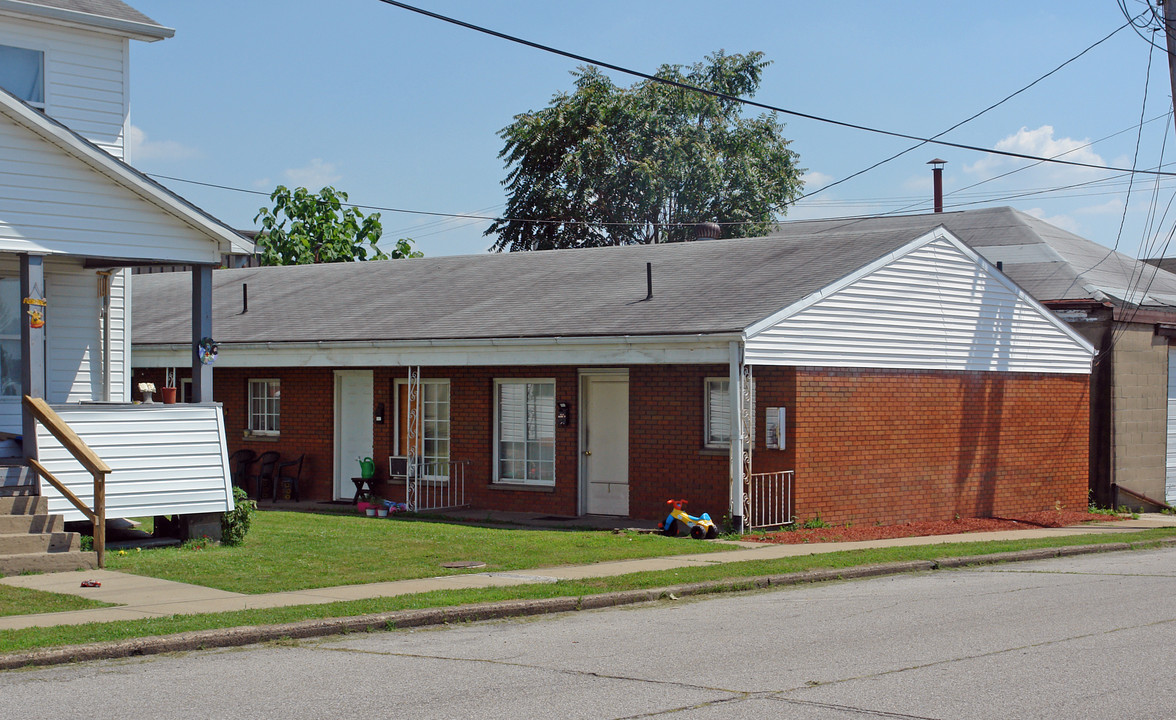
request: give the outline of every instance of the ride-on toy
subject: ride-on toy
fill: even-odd
[[[717,529],[707,512],[697,516],[691,516],[682,509],[688,500],[671,500],[666,503],[672,506],[670,513],[663,522],[659,523],[659,527],[665,535],[674,537],[688,532],[693,539],[714,539],[717,535]]]

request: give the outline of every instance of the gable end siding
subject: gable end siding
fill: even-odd
[[[898,258],[750,337],[746,343],[746,363],[764,365],[1061,373],[1090,373],[1091,351],[1057,325],[1049,316],[942,236]]]

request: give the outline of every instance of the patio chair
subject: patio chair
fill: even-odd
[[[279,488],[285,483],[290,483],[291,500],[299,502],[299,482],[305,455],[305,453],[298,456],[296,460],[281,462],[274,474],[272,492],[274,503],[279,499]]]
[[[230,464],[230,472],[232,485],[245,488],[248,491],[244,484],[248,479],[248,472],[251,465],[257,461],[257,455],[252,449],[241,449],[231,454],[229,458]]]
[[[257,461],[259,464],[257,473],[248,477],[252,481],[256,494],[255,500],[262,500],[262,490],[267,484],[272,486],[281,454],[276,451],[266,451],[259,456]]]

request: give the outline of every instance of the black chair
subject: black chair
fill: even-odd
[[[251,465],[257,461],[257,455],[252,449],[241,449],[229,455],[231,480],[234,486],[243,487],[249,476],[248,472]]]
[[[276,472],[277,465],[280,458],[280,453],[273,451],[266,451],[261,454],[256,461],[259,463],[258,472],[248,477],[253,481],[253,486],[256,493],[256,500],[262,500],[262,489],[267,485],[272,485]]]
[[[304,460],[306,454],[300,454],[296,460],[281,462],[273,478],[272,496],[275,503],[279,498],[279,488],[285,483],[289,483],[292,501],[299,502],[299,482]]]

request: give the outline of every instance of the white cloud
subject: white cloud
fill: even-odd
[[[1085,206],[1077,209],[1075,212],[1080,214],[1095,215],[1103,215],[1107,214],[1116,215],[1121,215],[1123,211],[1123,200],[1120,198],[1113,198],[1099,205]]]
[[[1049,216],[1042,208],[1028,208],[1023,210],[1025,213],[1075,234],[1081,234],[1081,228],[1080,224],[1068,215],[1062,214]]]
[[[337,166],[333,163],[328,163],[316,157],[306,167],[287,169],[284,173],[286,179],[291,186],[303,187],[316,192],[323,187],[337,183],[342,177],[337,171]]]
[[[802,178],[805,184],[805,192],[812,192],[828,184],[834,180],[832,176],[816,171],[809,170],[805,172]]]
[[[274,185],[269,177],[258,179],[253,181],[252,185],[254,189],[265,190],[273,189]]]
[[[1068,138],[1054,138],[1054,126],[1045,125],[1033,130],[1023,127],[1015,133],[998,141],[993,149],[1022,154],[1097,165],[1106,165],[1105,161],[1087,145],[1091,141]],[[986,155],[975,163],[963,166],[966,172],[977,174],[988,174],[1023,164],[1028,161],[996,155]],[[1054,169],[1063,169],[1070,172],[1082,169],[1071,166],[1054,165]]]
[[[165,140],[150,140],[142,129],[130,124],[127,134],[128,157],[135,163],[146,161],[173,161],[191,159],[199,156],[199,151],[175,141]]]

